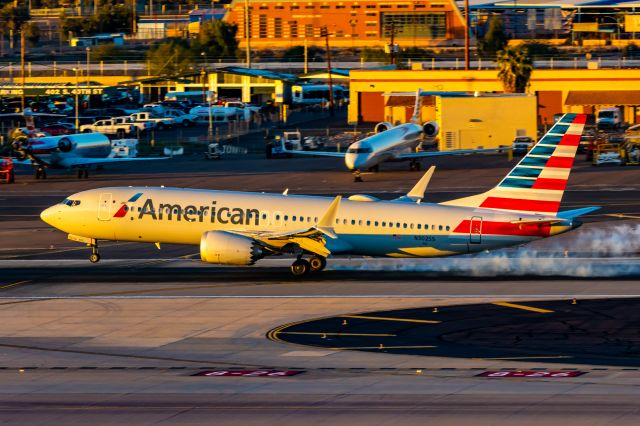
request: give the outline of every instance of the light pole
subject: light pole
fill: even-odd
[[[203,69],[206,70],[208,66],[207,57],[206,52],[202,51],[200,55],[203,57]]]
[[[87,61],[86,68],[86,84],[90,89],[90,54],[91,50],[90,47],[86,47],[86,63]],[[88,106],[90,106],[90,94],[89,92],[88,101]]]
[[[334,117],[334,104],[333,89],[332,76],[331,57],[331,53],[329,43],[329,32],[327,26],[324,26],[321,31],[321,36],[325,37],[326,48],[327,60],[328,84],[329,88],[329,112],[330,116]]]
[[[245,33],[246,39],[246,58],[247,68],[251,68],[251,50],[250,46],[251,28],[250,16],[249,5],[249,0],[244,0],[245,9],[244,12]]]
[[[79,130],[79,91],[78,74],[79,68],[72,68],[75,72],[76,77],[75,94],[75,120],[76,134]]]

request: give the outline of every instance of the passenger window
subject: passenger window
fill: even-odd
[[[371,222],[368,220],[367,219],[366,225],[369,226],[370,226]]]
[[[338,224],[339,224],[340,220],[338,219],[336,219],[335,223]]]
[[[421,229],[421,224],[417,224],[417,229]]]
[[[442,231],[443,227],[442,225],[439,225],[439,230]]]
[[[280,220],[280,215],[276,215],[276,220]]]
[[[356,221],[352,219],[351,222],[352,225],[355,225]]]
[[[358,225],[362,225],[362,220],[359,220],[358,223]]]
[[[450,230],[450,226],[446,226],[446,231],[449,231]]]
[[[292,221],[295,222],[297,218],[296,216],[292,216]]]
[[[314,222],[318,222],[318,218],[316,216],[314,219]]]
[[[379,226],[379,222],[377,221],[375,221],[374,224],[375,227],[378,227]]]
[[[288,221],[288,215],[285,215],[284,217],[284,221]]]
[[[386,222],[382,222],[382,227],[386,227]]]
[[[343,225],[346,225],[347,223],[347,219],[343,219]]]
[[[413,229],[414,225],[412,224],[410,224],[410,229]]]
[[[431,225],[431,230],[435,230],[435,225]]]
[[[400,228],[400,223],[396,223],[396,228]]]
[[[405,223],[403,223],[403,228],[407,229],[405,228],[407,228],[407,224]]]

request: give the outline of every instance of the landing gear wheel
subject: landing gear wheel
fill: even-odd
[[[78,179],[87,178],[88,178],[88,170],[86,169],[79,169],[77,175]]]
[[[99,254],[97,253],[92,253],[89,257],[89,259],[91,263],[95,263],[99,262],[101,258]]]
[[[421,169],[421,163],[417,161],[411,161],[410,164],[410,170],[413,171],[420,171]]]
[[[35,179],[46,179],[46,171],[44,168],[40,167],[36,168]]]
[[[353,175],[354,175],[354,182],[363,182],[363,180],[361,174],[359,170],[356,170]]]
[[[303,259],[296,259],[298,260],[294,261],[290,268],[291,271],[294,276],[303,276],[310,272],[311,267],[308,261],[307,261]]]
[[[324,257],[318,256],[313,256],[309,259],[310,271],[313,272],[317,272],[321,271],[326,267],[327,263],[326,259]]]

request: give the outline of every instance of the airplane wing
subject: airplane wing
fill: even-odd
[[[127,158],[98,158],[76,157],[63,157],[58,161],[57,165],[64,168],[82,167],[83,166],[106,164],[112,164],[122,162],[141,161],[160,160],[169,159],[169,157],[165,157]]]
[[[509,147],[502,147],[500,148],[479,149],[473,150],[463,150],[441,151],[428,151],[414,152],[403,154],[398,155],[397,158],[402,160],[422,158],[429,157],[451,155],[456,155],[477,153],[501,151],[509,149]]]
[[[302,250],[316,254],[323,257],[327,257],[331,252],[326,248],[326,236],[334,239],[338,238],[334,231],[333,227],[342,196],[337,196],[314,227],[295,230],[287,232],[278,232],[262,231],[258,232],[244,231],[229,231],[236,234],[247,236],[259,241],[267,247],[275,251],[282,249],[285,245],[294,244],[300,247]]]
[[[284,153],[291,154],[299,155],[316,156],[335,157],[340,158],[344,158],[347,152],[342,152],[320,151],[311,151],[289,150],[283,150]]]

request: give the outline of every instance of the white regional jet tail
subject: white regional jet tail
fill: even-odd
[[[586,115],[569,113],[564,115],[501,182],[494,188],[484,193],[441,203],[447,205],[474,207],[508,211],[549,215],[557,216],[561,201],[574,160],[586,120]]]

